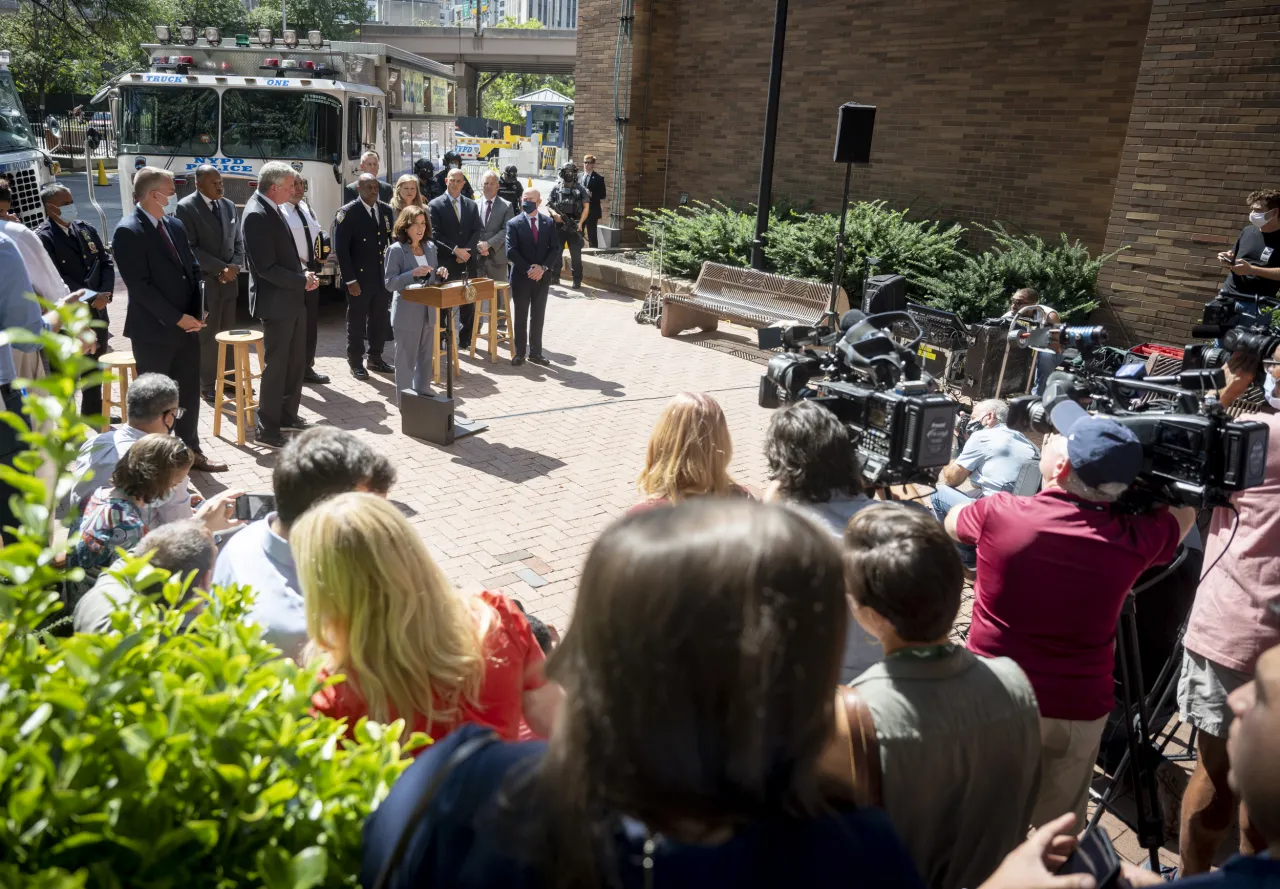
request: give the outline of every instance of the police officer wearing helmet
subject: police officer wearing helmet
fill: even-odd
[[[424,204],[443,193],[438,190],[438,184],[436,180],[434,166],[430,159],[420,158],[413,164],[413,173],[418,180]]]
[[[582,230],[589,212],[590,198],[586,190],[578,181],[578,169],[571,160],[560,169],[560,181],[552,190],[547,203],[548,211],[556,222],[563,242],[569,248],[574,289],[580,288],[583,274],[581,254],[583,243]]]
[[[436,175],[437,188],[434,192],[434,196],[444,195],[447,190],[446,179],[451,169],[462,169],[462,160],[460,155],[452,150],[445,153],[443,167]],[[470,199],[474,197],[473,187],[464,175],[463,187],[461,193],[463,197]]]
[[[498,185],[498,196],[510,203],[513,208],[518,208],[521,203],[524,187],[519,181],[518,170],[515,165],[508,165],[503,172]]]

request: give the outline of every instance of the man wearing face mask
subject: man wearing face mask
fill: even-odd
[[[98,295],[90,305],[92,318],[105,324],[109,322],[107,306],[111,299],[115,281],[114,265],[97,231],[91,224],[79,220],[70,190],[60,185],[52,184],[44,187],[40,195],[47,218],[35,231],[49,257],[55,264],[61,279],[68,291],[84,289],[95,291]],[[81,412],[86,415],[99,414],[102,409],[101,387],[94,385],[82,389]],[[91,357],[97,358],[108,352],[109,330],[104,327],[91,330],[95,341]]]
[[[159,372],[177,381],[183,415],[176,421],[175,432],[195,455],[194,469],[207,472],[226,471],[227,465],[207,458],[200,449],[198,433],[201,351],[199,332],[205,325],[200,284],[201,270],[190,248],[183,224],[171,215],[178,201],[172,172],[145,166],[134,174],[133,195],[136,205],[134,212],[124,217],[113,234],[113,251],[129,296],[124,332],[131,340],[138,373]]]
[[[1275,298],[1280,287],[1280,191],[1266,189],[1255,191],[1248,196],[1249,224],[1241,232],[1233,248],[1218,254],[1218,260],[1230,271],[1220,288],[1220,294],[1236,298],[1239,311],[1245,314],[1257,315],[1259,298]]]
[[[1207,872],[1238,814],[1239,799],[1228,783],[1229,760],[1227,741],[1233,718],[1227,699],[1250,679],[1261,655],[1280,642],[1280,509],[1280,413],[1280,353],[1280,349],[1263,357],[1243,352],[1234,353],[1225,368],[1227,384],[1219,393],[1220,402],[1227,407],[1243,394],[1259,372],[1264,373],[1263,390],[1270,409],[1247,417],[1268,425],[1269,439],[1263,484],[1230,495],[1233,508],[1215,508],[1205,543],[1204,563],[1210,566],[1199,585],[1186,629],[1178,697],[1182,720],[1197,728],[1197,764],[1182,799],[1180,842],[1183,875]],[[1260,851],[1257,837],[1241,817],[1240,852],[1247,855]]]
[[[530,362],[542,365],[551,364],[542,351],[542,332],[550,284],[558,272],[562,258],[561,243],[554,223],[548,215],[538,213],[540,194],[536,189],[529,188],[522,195],[521,213],[506,224],[507,256],[511,263],[511,309],[514,316],[515,339],[513,349],[512,366],[524,364],[527,344]]]
[[[1024,466],[1038,460],[1039,454],[1035,445],[1023,435],[1005,425],[1009,409],[1007,402],[990,398],[974,406],[968,426],[969,437],[959,456],[942,469],[931,503],[934,514],[942,522],[953,506],[970,503],[984,496],[1001,491],[1012,491]],[[976,565],[975,547],[957,543],[957,548],[966,567],[973,569]],[[958,489],[967,479],[971,484],[971,490]]]

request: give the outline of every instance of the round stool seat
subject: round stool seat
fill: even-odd
[[[215,340],[220,343],[234,344],[239,343],[248,344],[262,341],[264,337],[263,332],[259,331],[243,329],[220,331],[215,336]]]
[[[136,363],[134,355],[131,351],[114,351],[98,357],[98,361],[105,366],[114,368],[127,367],[135,367]]]

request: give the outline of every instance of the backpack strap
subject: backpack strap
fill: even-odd
[[[849,733],[852,781],[855,801],[860,807],[879,807],[882,803],[882,777],[878,743],[872,714],[866,702],[853,687],[843,687],[839,692],[844,707]]]

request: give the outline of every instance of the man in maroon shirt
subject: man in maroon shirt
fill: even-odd
[[[968,648],[983,657],[1010,657],[1025,671],[1035,690],[1040,709],[1042,745],[1041,785],[1032,820],[1037,827],[1070,810],[1082,825],[1105,719],[1113,707],[1114,636],[1123,601],[1139,575],[1149,567],[1171,561],[1179,542],[1195,522],[1194,508],[1159,508],[1147,514],[1125,514],[1110,505],[1129,487],[1143,466],[1142,447],[1132,432],[1113,420],[1092,416],[1072,402],[1056,405],[1052,422],[1065,434],[1049,436],[1041,455],[1042,490],[1031,498],[1000,493],[951,509],[946,518],[946,530],[956,541],[977,546],[977,581]]]

